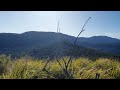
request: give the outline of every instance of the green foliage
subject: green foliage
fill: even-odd
[[[9,65],[11,61],[10,56],[7,56],[3,54],[4,55],[0,55],[0,75],[5,72],[8,67],[7,68],[8,63]]]
[[[15,60],[11,60],[10,57],[10,56],[1,55],[0,58],[0,78],[3,79],[69,79],[69,78],[64,71],[65,65],[63,59],[59,59],[59,61],[61,64],[61,66],[59,64],[56,59],[49,61],[49,63],[46,65],[47,59],[45,60],[41,60],[29,58],[24,58],[26,57]],[[71,68],[72,69],[71,72],[73,75],[72,74],[72,79],[95,79],[96,75],[96,73],[100,74],[99,80],[100,79],[120,79],[120,62],[115,60],[111,60],[106,58],[100,58],[95,61],[90,60],[87,58],[76,58],[78,59],[74,59]],[[67,62],[69,59],[69,57],[64,57],[65,62]],[[70,74],[69,68],[71,67],[69,66],[68,67],[68,73]],[[45,64],[46,66],[45,68]],[[60,67],[62,66],[62,68]]]

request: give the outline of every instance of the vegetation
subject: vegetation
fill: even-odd
[[[86,21],[77,37],[73,39],[67,38],[67,40],[60,38],[62,36],[59,36],[63,34],[58,33],[56,37],[54,38],[50,36],[52,36],[51,34],[53,33],[48,33],[51,35],[46,38],[46,36],[45,35],[31,32],[23,34],[16,38],[11,36],[10,40],[6,39],[1,37],[5,36],[6,38],[6,34],[2,34],[0,35],[4,35],[0,37],[4,43],[4,39],[8,41],[13,40],[10,42],[14,45],[4,46],[8,44],[2,43],[1,47],[0,54],[7,54],[5,55],[1,55],[0,58],[0,78],[3,79],[120,79],[120,67],[119,56],[115,56],[111,54],[99,52],[94,49],[81,46],[78,45],[80,44],[76,44],[78,39],[79,42],[79,35],[85,30],[84,28],[88,21],[91,17],[89,17],[87,21]],[[45,38],[46,40],[41,39],[43,38],[37,39],[40,35],[41,38],[41,36]],[[74,42],[74,44],[73,45],[68,41]],[[15,40],[19,42],[17,44]],[[8,56],[5,56],[9,54],[12,54]],[[25,55],[28,55],[26,58]],[[17,36],[16,34],[13,35]],[[59,38],[55,38],[58,37],[60,37]],[[51,40],[48,39],[51,38]],[[31,56],[31,57],[27,57],[29,56]],[[33,37],[36,36],[38,37]],[[16,46],[18,47],[13,47]],[[45,58],[48,57],[50,58]]]
[[[71,47],[76,39],[77,38],[72,36],[60,33],[59,32],[60,37],[60,41],[57,37],[58,34],[57,33],[49,32],[25,32],[27,33],[20,34],[16,34],[8,33],[10,34],[4,33],[0,33],[0,54],[4,54],[9,55],[10,53],[12,57],[20,57],[25,55],[29,55],[30,56],[39,58],[48,56],[51,57],[56,56],[56,54],[55,54],[57,50],[56,49],[64,50],[62,49],[66,48],[64,49],[67,50],[71,49]],[[120,55],[120,40],[117,40],[109,37],[110,40],[107,39],[107,37],[99,36],[94,37],[88,38],[79,37],[77,40],[76,45],[77,45],[76,48],[80,48],[81,49],[80,54],[86,55],[85,53],[88,53],[87,55],[89,55],[89,53],[90,52],[94,54],[90,55],[91,57],[95,57],[94,52],[97,52],[94,50],[92,50],[89,48],[96,49],[99,54],[99,52],[111,53],[115,55],[113,56]],[[65,53],[63,54],[67,55],[68,54],[65,50]],[[111,42],[108,42],[109,41]]]
[[[0,43],[1,41],[0,50],[0,54],[6,54],[4,55],[0,55],[0,79],[120,79],[120,62],[119,50],[120,40],[108,37],[104,37],[104,36],[100,37],[82,38],[80,39],[79,37],[84,30],[85,32],[84,28],[91,17],[89,17],[83,26],[77,37],[75,37],[67,35],[60,33],[59,23],[58,22],[57,33],[47,32],[48,33],[42,32],[28,32],[21,34],[3,34],[5,33],[0,34]],[[119,53],[114,55],[111,51],[115,53]],[[113,47],[117,46],[117,48]],[[28,55],[27,57],[25,56]]]
[[[66,70],[65,61],[66,63],[69,59],[69,57],[65,57],[61,59],[56,60],[58,59],[49,60],[49,58],[47,59],[41,59],[41,60],[30,58],[22,58],[14,60],[11,60],[10,56],[1,55],[0,58],[0,78],[3,79],[96,79],[94,78],[103,79],[120,79],[120,62],[115,60],[111,60],[106,58],[100,58],[94,61],[90,60],[86,58],[78,58],[73,60],[71,67],[71,70],[69,64],[67,70],[68,74],[68,76],[65,71]],[[71,73],[71,78],[70,76]]]

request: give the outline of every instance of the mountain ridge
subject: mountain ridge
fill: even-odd
[[[54,32],[46,31],[47,32],[43,31],[25,31],[27,32],[19,33],[14,33],[10,32],[12,33],[8,32],[4,32],[0,33],[1,34],[14,34],[19,35],[29,33],[56,33],[58,32]],[[114,39],[120,40],[119,38],[112,37],[105,35],[94,35],[96,36],[84,37],[78,37],[81,38],[88,38],[101,37],[106,37]],[[70,36],[75,37],[77,37],[72,35],[62,33],[61,34]]]
[[[68,42],[72,44],[73,44],[76,38],[76,37],[61,33],[51,32],[47,32],[31,31],[28,32],[25,32],[20,34],[12,33],[0,33],[0,54],[6,53],[9,54],[7,53],[12,53],[16,52],[15,53],[29,50],[30,51],[36,48],[36,49],[40,49],[41,50],[42,48],[49,48],[49,49],[53,47],[51,46],[57,45],[61,47],[55,47],[58,48],[62,49],[64,46],[64,44],[62,48],[60,45],[61,42],[61,46],[63,42]],[[76,45],[78,45],[81,49],[81,45],[82,46],[86,48],[91,48],[96,49],[96,50],[110,53],[113,52],[113,54],[119,55],[120,53],[120,48],[119,50],[120,44],[120,40],[106,36],[94,36],[89,38],[79,37],[77,42]],[[87,49],[83,49],[86,50],[87,52]],[[52,51],[49,52],[53,53]],[[66,44],[65,47],[67,47]],[[48,49],[46,50],[50,51]],[[81,54],[83,52],[82,50]]]

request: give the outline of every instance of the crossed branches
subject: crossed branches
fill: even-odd
[[[74,72],[72,72],[72,56],[78,38],[84,30],[85,31],[84,27],[86,26],[87,23],[90,20],[91,17],[89,17],[83,26],[82,29],[78,35],[75,40],[70,54],[70,57],[69,60],[67,62],[64,60],[64,58],[62,60],[64,62],[64,66],[60,63],[60,61],[59,61],[59,57],[57,58],[57,60],[56,60],[63,71],[65,75],[65,78],[67,77],[68,79],[72,79],[73,77]],[[46,67],[48,65],[49,62],[49,60],[46,63],[43,69],[44,71],[46,71],[48,74],[51,74],[54,75],[54,74],[46,70]],[[64,67],[65,66],[65,67]]]

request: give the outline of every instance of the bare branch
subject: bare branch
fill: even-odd
[[[75,45],[78,38],[80,34],[84,31],[86,30],[84,28],[87,23],[90,19],[92,17],[89,17],[83,26],[82,29],[76,38],[74,42],[73,47],[71,51],[70,58],[67,64],[67,67],[70,62],[71,60],[72,53],[74,50]]]
[[[62,60],[63,60],[65,67],[67,67],[67,64],[65,60],[64,61],[64,57]]]
[[[64,71],[64,69],[61,64],[59,60],[57,60],[58,63],[62,70],[63,69]]]
[[[46,70],[46,67],[50,61],[51,60],[47,60],[47,61],[43,69],[41,70]]]
[[[84,28],[91,17],[89,17],[83,26],[82,29],[78,35],[75,40],[70,54],[70,57],[67,63],[64,59],[65,58],[62,59],[64,63],[65,68],[64,68],[58,59],[60,58],[58,57],[57,57],[57,61],[59,65],[64,72],[65,74],[68,78],[72,78],[72,76],[74,73],[75,72],[72,73],[72,63],[73,63],[71,59],[71,57],[75,47],[75,45],[80,34],[84,31],[86,30]],[[60,31],[59,24],[59,20],[58,22],[57,31],[58,34]],[[59,50],[58,52],[58,56],[59,56]],[[69,72],[68,70],[69,68]]]

